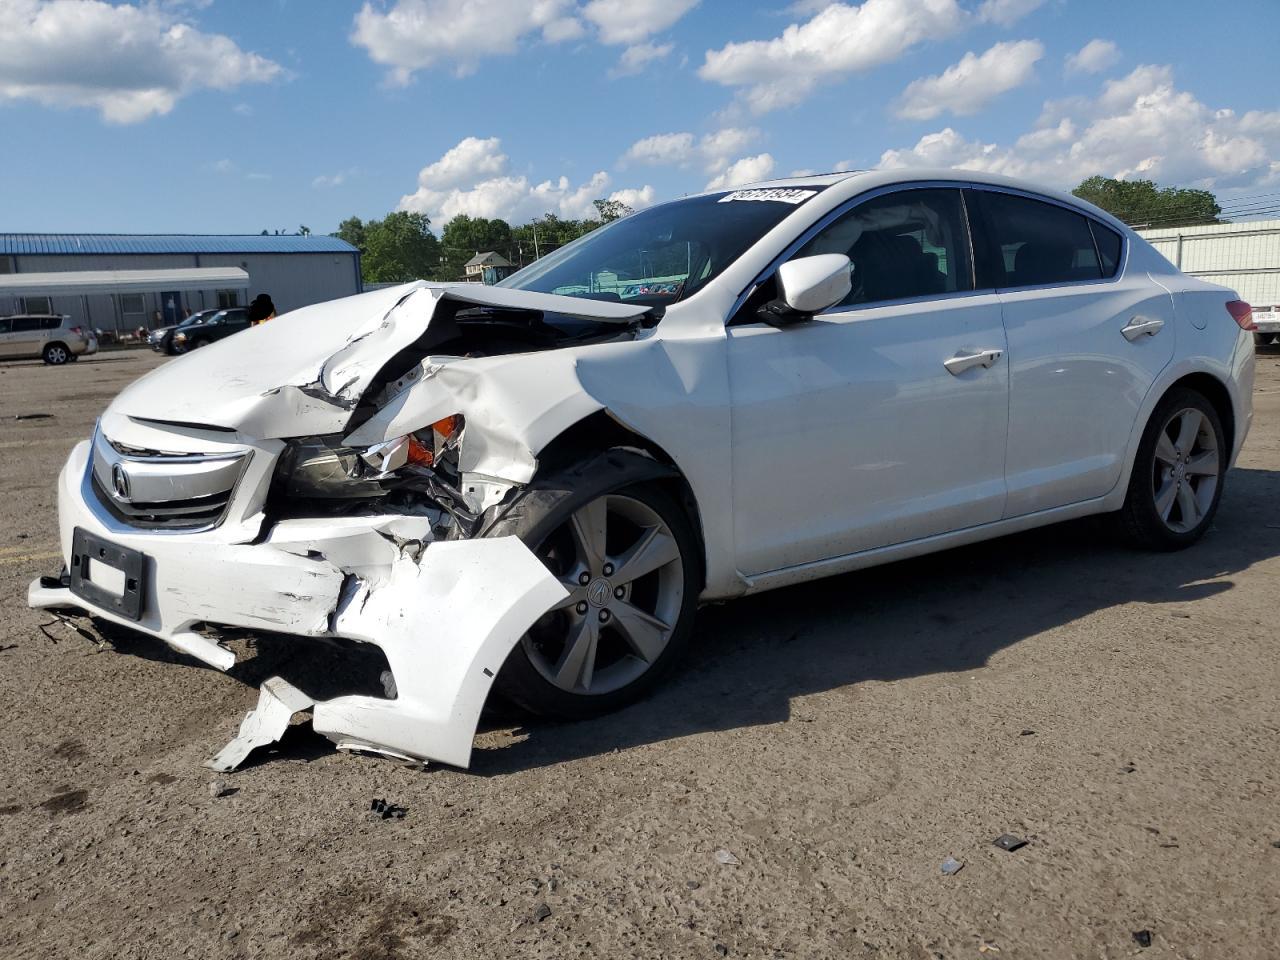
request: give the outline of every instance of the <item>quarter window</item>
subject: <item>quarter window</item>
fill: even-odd
[[[990,266],[990,287],[1019,287],[1077,282],[1101,279],[1103,275],[1088,218],[1058,205],[1009,194],[982,191],[982,202],[995,248]]]
[[[853,265],[852,292],[839,306],[940,295],[973,289],[968,237],[960,190],[951,189],[921,189],[892,192],[862,203],[828,225],[795,254],[796,258],[828,253],[845,253]]]
[[[1091,219],[1089,223],[1101,261],[1103,276],[1109,278],[1115,276],[1119,266],[1122,248],[1122,238],[1117,232]]]

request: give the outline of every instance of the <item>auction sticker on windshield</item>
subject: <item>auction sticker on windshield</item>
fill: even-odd
[[[720,203],[736,201],[769,201],[793,204],[801,204],[819,191],[808,189],[786,188],[774,188],[772,189],[753,189],[741,190],[730,193],[719,199]]]

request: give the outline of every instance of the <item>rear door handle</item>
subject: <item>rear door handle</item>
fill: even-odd
[[[1164,321],[1159,319],[1148,319],[1140,317],[1135,317],[1121,330],[1122,334],[1128,341],[1133,342],[1143,335],[1154,336],[1164,327]]]
[[[1003,351],[995,349],[989,349],[971,353],[960,353],[944,361],[944,367],[953,375],[958,375],[972,368],[979,366],[989,368],[1000,359]]]

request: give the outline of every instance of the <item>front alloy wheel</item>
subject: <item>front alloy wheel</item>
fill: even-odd
[[[683,606],[684,572],[679,545],[663,518],[648,504],[624,494],[601,496],[574,512],[566,523],[551,534],[537,553],[569,591],[569,597],[534,625],[522,642],[528,660],[547,681],[565,693],[585,695],[612,694],[638,679],[658,661],[667,648]]]
[[[639,699],[654,687],[687,647],[702,582],[701,552],[691,519],[691,507],[675,497],[674,470],[636,452],[614,448],[550,474],[524,490],[485,532],[485,536],[518,536],[564,586],[568,597],[537,620],[508,656],[494,684],[502,698],[536,716],[578,719],[601,715]]]

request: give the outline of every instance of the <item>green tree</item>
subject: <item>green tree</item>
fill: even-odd
[[[371,283],[403,282],[434,277],[439,267],[440,250],[439,242],[429,229],[429,219],[422,213],[399,211],[389,214],[381,221],[370,221],[365,224],[365,247],[362,259],[362,272],[364,280]]]
[[[600,222],[605,224],[629,215],[635,212],[633,208],[618,200],[601,198],[593,201]]]
[[[477,254],[492,251],[500,254],[515,263],[519,263],[513,254],[512,229],[506,221],[499,219],[489,219],[459,214],[446,223],[441,233],[441,244],[444,263],[442,279],[457,280],[464,277],[464,264]]]
[[[1073,190],[1073,194],[1098,206],[1130,225],[1170,227],[1217,223],[1221,209],[1212,193],[1206,190],[1171,187],[1161,188],[1151,180],[1119,180],[1097,176],[1085,180]]]
[[[365,251],[366,239],[366,228],[364,222],[358,217],[352,216],[341,222],[336,230],[331,236],[344,240],[357,248],[363,256]]]

